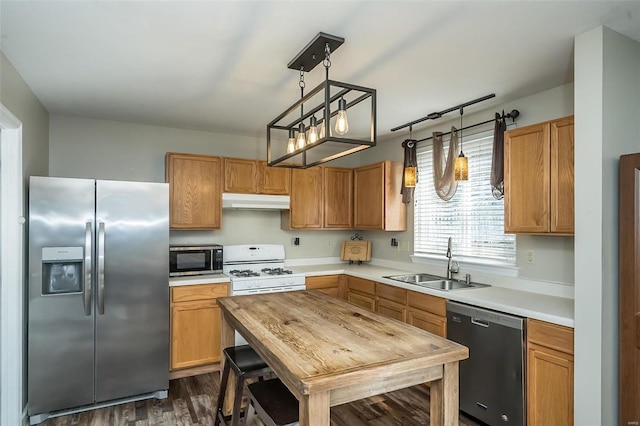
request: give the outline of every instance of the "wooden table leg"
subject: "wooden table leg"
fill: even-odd
[[[431,383],[430,406],[430,422],[431,426],[441,425],[452,426],[457,426],[459,423],[459,361],[443,364],[443,375],[442,379]]]
[[[221,320],[221,351],[228,347],[235,346],[235,330],[228,321],[225,314],[223,312]],[[235,375],[232,368],[229,373],[228,383],[223,407],[223,413],[229,416],[232,412],[233,404],[235,393]],[[223,352],[221,352],[220,370],[222,374],[226,360]],[[220,392],[225,391],[221,389]]]
[[[443,410],[444,406],[443,401],[443,379],[439,379],[430,383],[430,426],[439,426],[444,424]]]
[[[328,390],[324,392],[318,392],[307,395],[303,395],[299,400],[299,426],[330,426],[330,394]]]

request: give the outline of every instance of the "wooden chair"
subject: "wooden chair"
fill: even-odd
[[[299,417],[299,405],[298,401],[282,382],[281,380],[276,378],[251,384],[247,386],[249,397],[249,404],[245,418],[245,426],[250,424],[249,419],[253,414],[254,410],[260,420],[267,426],[297,426]]]
[[[218,426],[221,422],[226,425],[230,419],[232,426],[238,426],[241,415],[241,403],[246,379],[257,378],[262,381],[265,375],[270,374],[271,370],[267,365],[251,347],[247,345],[230,347],[223,350],[225,358],[225,365],[220,384],[220,390],[218,398],[214,426]],[[234,403],[231,417],[224,416],[223,409],[229,374],[230,369],[233,369],[236,378]]]

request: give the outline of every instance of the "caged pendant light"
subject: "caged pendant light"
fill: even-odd
[[[463,109],[461,106],[460,111],[460,128],[458,132],[459,133],[460,151],[459,156],[455,159],[454,170],[455,177],[455,181],[468,181],[468,158],[464,154],[462,148],[462,131],[463,127],[462,122],[463,113]]]
[[[330,55],[345,42],[343,38],[319,32],[310,43],[288,63],[288,68],[300,71],[300,99],[292,105],[267,125],[267,165],[271,166],[303,169],[327,162],[372,147],[376,145],[376,90],[329,79]],[[325,68],[325,80],[305,95],[304,73],[311,70],[322,61]]]

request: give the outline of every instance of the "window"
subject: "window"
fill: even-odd
[[[456,259],[472,263],[514,266],[516,257],[515,244],[515,235],[504,235],[504,200],[496,200],[491,193],[490,180],[493,134],[491,132],[464,138],[463,151],[468,158],[469,168],[469,180],[458,184],[457,191],[451,200],[445,202],[436,195],[433,185],[432,148],[430,144],[418,149],[417,158],[419,175],[415,193],[414,224],[414,255],[427,257],[432,256],[442,256],[446,253],[448,238],[452,237],[453,253]],[[448,154],[448,143],[444,142],[444,153]]]

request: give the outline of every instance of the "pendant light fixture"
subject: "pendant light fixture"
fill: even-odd
[[[455,160],[455,168],[454,166],[455,180],[458,181],[468,181],[468,158],[464,154],[462,148],[462,133],[463,125],[462,121],[463,113],[463,106],[460,109],[460,128],[458,132],[459,133],[460,151],[459,156]]]
[[[306,144],[306,139],[305,126],[303,122],[300,122],[298,130],[298,133],[295,147],[297,151],[304,148]],[[305,86],[304,77],[304,68],[305,67],[301,66],[300,71],[299,88],[300,86],[300,97],[303,98],[304,96],[304,90]],[[304,110],[303,105],[300,105],[300,116],[302,117],[304,114]]]
[[[301,95],[299,100],[292,105],[267,125],[267,166],[294,168],[307,168],[333,160],[372,147],[376,145],[376,90],[329,79],[330,55],[344,42],[344,38],[320,33],[288,64],[288,68],[300,71],[300,81]],[[322,61],[325,69],[325,80],[306,94],[304,92],[304,72],[309,72]],[[353,121],[349,124],[348,112]]]
[[[410,132],[409,139],[404,141],[403,146],[405,148],[404,155],[404,162],[403,185],[404,187],[411,188],[415,187],[417,182],[417,165],[415,159],[415,147],[416,141],[412,139],[412,126],[409,126]]]

